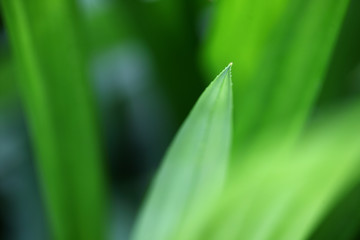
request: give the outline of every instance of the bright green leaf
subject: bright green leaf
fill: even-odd
[[[176,136],[168,151],[158,172],[136,227],[133,240],[142,240],[150,239],[165,240],[177,238],[181,229],[185,229],[184,234],[190,234],[195,230],[197,217],[206,212],[214,203],[221,192],[225,181],[232,135],[232,106],[231,63],[211,84],[204,92],[199,99]]]
[[[314,124],[301,139],[289,156],[285,159],[274,157],[270,154],[261,161],[248,163],[236,169],[237,178],[233,179],[211,217],[206,220],[201,234],[196,238],[209,240],[232,239],[274,239],[278,240],[297,239],[306,239],[320,222],[326,214],[346,193],[359,184],[360,176],[360,136],[353,130],[359,128],[360,109],[358,103],[336,115],[328,115]]]

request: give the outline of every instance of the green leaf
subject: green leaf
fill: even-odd
[[[274,1],[262,0],[225,0],[218,3],[218,11],[213,23],[212,33],[205,49],[204,58],[208,72],[212,71],[231,59],[238,67],[233,71],[234,89],[234,138],[236,147],[234,156],[241,155],[242,159],[246,158],[247,153],[251,154],[263,148],[263,138],[266,138],[275,131],[279,137],[280,145],[291,145],[299,133],[313,105],[323,78],[341,24],[348,5],[349,0],[278,0]]]
[[[18,66],[19,82],[36,155],[37,170],[47,212],[52,230],[51,239],[67,240],[72,239],[86,240],[93,239],[102,239],[104,234],[104,192],[100,149],[92,96],[86,72],[86,56],[79,28],[80,18],[75,2],[66,0],[45,1],[39,0],[30,1],[22,0],[1,0],[7,28],[10,38],[13,52]]]
[[[356,104],[337,115],[327,115],[311,127],[297,145],[290,156],[278,159],[270,154],[260,162],[251,162],[236,169],[237,179],[232,179],[219,204],[215,207],[213,212],[202,227],[202,234],[198,235],[196,239],[206,239],[211,240],[230,239],[275,239],[279,240],[296,239],[305,239],[310,236],[332,207],[360,182],[360,135],[353,131],[360,127],[358,120],[360,116],[360,110],[359,103]]]
[[[358,234],[358,230],[360,227],[360,213],[358,204],[360,200],[360,181],[348,194],[347,192],[344,198],[339,200],[333,208],[326,215],[321,222],[319,226],[317,226],[315,231],[311,235],[309,239],[315,239],[321,240],[326,239],[330,239],[349,240],[356,239],[356,234]]]
[[[360,178],[360,136],[353,131],[359,128],[360,106],[358,101],[348,106],[342,106],[344,109],[331,116],[327,115],[323,118],[318,120],[309,130],[307,135],[302,139],[302,143],[295,152],[296,159],[299,163],[292,168],[292,174],[296,176],[292,182],[297,184],[293,186],[294,191],[287,203],[283,205],[283,210],[277,221],[271,235],[275,239],[288,239],[297,236],[293,239],[302,239],[308,237],[325,215],[337,201],[345,196],[355,185],[359,184]],[[291,186],[284,185],[283,190],[284,191]],[[299,172],[299,168],[304,168],[304,173]]]
[[[324,84],[321,89],[321,94],[319,97],[319,105],[326,105],[340,101],[344,98],[354,97],[358,96],[359,91],[356,83],[358,78],[356,73],[360,59],[360,44],[359,46],[360,38],[360,15],[358,14],[360,11],[360,1],[351,0],[349,5],[348,10],[341,29],[336,46],[332,55]]]
[[[136,226],[133,239],[138,240],[152,239],[165,240],[177,238],[180,232],[190,235],[195,231],[197,218],[208,211],[214,203],[222,190],[226,176],[232,133],[232,106],[231,63],[211,84],[203,93],[192,110],[176,136],[168,151],[158,172]]]

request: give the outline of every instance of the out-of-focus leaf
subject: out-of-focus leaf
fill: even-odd
[[[348,9],[343,25],[339,34],[339,38],[333,53],[327,74],[319,96],[319,104],[320,106],[334,103],[343,99],[359,95],[360,89],[360,79],[359,75],[360,67],[360,24],[358,24],[360,21],[360,1],[356,0],[351,0]]]
[[[77,11],[76,2],[68,0],[45,1],[39,0],[30,1],[22,0],[1,0],[7,28],[9,34],[14,55],[18,64],[19,80],[26,112],[37,158],[37,168],[52,230],[52,239],[66,240],[71,239],[87,240],[92,239],[102,239],[104,232],[104,194],[100,151],[91,90],[86,76],[85,53],[80,26],[80,17]]]
[[[198,216],[206,213],[216,200],[222,190],[226,175],[232,134],[232,96],[230,64],[211,84],[200,97],[172,143],[165,157],[153,184],[149,195],[134,232],[134,240],[141,240],[150,239],[165,240],[177,238],[182,229],[186,229],[184,234],[191,234],[196,226]]]
[[[347,240],[358,239],[355,234],[359,234],[360,224],[360,213],[359,209],[360,195],[360,183],[345,195],[344,199],[340,199],[340,201],[336,203],[336,205],[323,219],[319,225],[314,232],[309,238],[310,239],[318,240],[331,239]]]
[[[238,174],[237,180],[232,180],[230,186],[225,193],[209,219],[204,218],[204,226],[201,234],[195,239],[245,239],[249,240],[256,239],[306,239],[325,216],[330,209],[356,185],[360,182],[360,136],[353,130],[359,128],[360,109],[358,103],[337,116],[327,116],[314,124],[300,141],[289,159],[273,159],[271,155],[259,162],[249,162],[234,171]]]
[[[219,9],[213,23],[212,33],[209,38],[204,54],[208,72],[212,72],[222,64],[230,60],[240,66],[233,71],[234,87],[234,141],[234,156],[250,154],[262,148],[263,137],[274,132],[279,136],[280,145],[289,145],[298,134],[312,106],[323,78],[336,37],[349,1],[345,0],[278,0],[274,1],[262,0],[225,0],[217,2]]]

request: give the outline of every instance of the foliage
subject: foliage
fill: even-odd
[[[47,211],[53,238],[61,240],[73,239],[86,240],[106,238],[107,209],[103,165],[102,143],[112,145],[99,133],[98,100],[94,96],[100,87],[91,83],[98,69],[102,74],[99,84],[108,76],[125,80],[120,84],[125,96],[116,96],[111,104],[117,105],[118,98],[124,97],[123,108],[116,108],[121,118],[117,124],[126,129],[126,108],[135,115],[129,122],[141,125],[137,130],[128,130],[137,143],[146,138],[150,128],[158,134],[165,130],[168,116],[176,128],[182,121],[206,82],[210,81],[221,68],[231,62],[203,92],[175,136],[157,170],[132,231],[132,240],[154,240],[311,239],[356,239],[360,225],[360,214],[356,203],[359,198],[360,170],[360,140],[359,133],[360,104],[358,99],[360,48],[357,43],[360,39],[358,20],[359,0],[219,0],[214,2],[185,0],[169,1],[93,1],[94,5],[67,0],[0,0],[16,65],[21,93],[36,156],[36,167]],[[146,109],[147,95],[157,95],[168,108],[163,112]],[[5,55],[0,58],[0,75],[10,79],[12,64]],[[161,152],[160,141],[150,141],[144,144]],[[115,137],[123,147],[120,151],[128,151],[130,144]],[[158,116],[161,123],[143,116]],[[111,60],[99,65],[101,57]],[[1,96],[11,90],[1,90]],[[116,240],[127,235],[115,235]],[[11,84],[1,83],[8,89]],[[147,158],[159,158],[156,154]],[[147,163],[135,162],[142,166]],[[104,108],[113,109],[113,105]]]

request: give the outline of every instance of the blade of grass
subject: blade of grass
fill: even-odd
[[[303,137],[293,153],[291,161],[286,161],[275,159],[270,156],[260,163],[256,162],[248,163],[246,170],[242,166],[235,170],[239,177],[232,181],[212,216],[197,239],[306,239],[320,222],[332,206],[350,190],[360,182],[359,168],[360,164],[360,136],[353,131],[359,127],[360,108],[358,103],[336,116],[326,117],[312,127],[307,135]]]
[[[235,107],[234,111],[235,125],[234,140],[236,144],[234,157],[239,154],[245,157],[247,152],[252,153],[262,149],[262,138],[275,131],[277,135],[283,135],[279,140],[285,149],[298,134],[312,107],[323,78],[324,73],[348,4],[349,0],[279,0],[275,1],[259,0],[226,0],[219,2],[219,8],[209,40],[204,53],[207,69],[211,72],[223,63],[232,59],[239,67],[233,72],[234,80],[234,95]]]
[[[103,205],[104,191],[100,160],[100,149],[98,140],[92,95],[86,78],[84,53],[79,28],[79,16],[74,2],[65,0],[47,1],[1,0],[7,29],[18,66],[20,84],[36,153],[38,171],[53,232],[52,239],[102,239],[104,230]]]
[[[300,156],[299,160],[304,162],[307,167],[305,174],[299,174],[297,179],[293,181],[299,184],[294,186],[294,193],[288,202],[290,204],[284,204],[282,214],[278,217],[278,221],[273,231],[272,237],[280,239],[287,239],[295,235],[297,239],[302,239],[308,237],[320,221],[337,201],[345,196],[347,192],[359,183],[360,177],[360,138],[358,134],[354,134],[354,129],[359,129],[360,105],[358,101],[343,109],[336,115],[330,118],[325,118],[321,119],[309,129],[309,133],[305,136],[299,149],[296,153]],[[293,170],[294,175],[297,171],[296,165]]]
[[[225,180],[230,149],[232,128],[232,97],[230,64],[212,83],[203,93],[192,110],[176,136],[168,151],[158,172],[134,232],[134,240],[150,239],[165,240],[177,238],[182,229],[187,229],[182,234],[192,234],[196,225],[197,217],[205,212],[210,208],[221,192]]]

